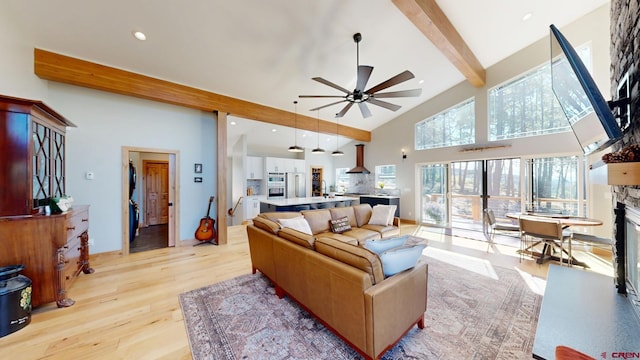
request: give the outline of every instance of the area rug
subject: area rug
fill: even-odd
[[[541,300],[541,296],[532,291],[517,271],[458,258],[451,262],[440,252],[435,257],[425,256],[425,260],[429,263],[427,307],[424,330],[413,327],[398,344],[384,355],[383,359],[530,359]],[[181,294],[180,299],[193,358],[198,359],[361,359],[360,355],[288,298],[278,299],[272,286],[267,279],[258,273],[254,275],[246,275]]]

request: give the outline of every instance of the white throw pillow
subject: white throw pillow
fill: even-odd
[[[372,214],[368,224],[373,225],[377,225],[386,226],[388,223],[389,212],[388,208],[385,207],[380,205],[375,205],[372,210]]]
[[[397,206],[395,205],[383,205],[379,204],[374,206],[371,218],[369,221],[369,224],[374,225],[384,225],[382,226],[392,225],[395,213]]]
[[[287,219],[278,219],[278,222],[284,227],[290,228],[307,234],[312,235],[312,232],[309,225],[307,221],[303,216],[296,217]]]

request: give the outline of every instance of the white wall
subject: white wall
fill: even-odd
[[[416,164],[445,161],[524,156],[535,154],[553,155],[582,153],[572,132],[504,141],[512,146],[506,149],[480,152],[462,153],[459,146],[430,150],[414,151],[414,127],[417,122],[442,111],[471,97],[475,97],[476,107],[476,144],[489,145],[487,123],[488,109],[486,104],[488,90],[549,61],[549,38],[545,37],[530,46],[487,69],[486,87],[476,88],[465,81],[438,96],[403,114],[392,121],[373,130],[371,144],[365,147],[365,164],[371,171],[376,165],[396,164],[398,185],[402,192],[401,199],[401,218],[416,219],[416,192],[419,188],[415,180]],[[606,99],[609,95],[609,43],[609,5],[607,4],[570,25],[560,29],[575,47],[591,41],[593,59],[593,76]],[[401,148],[407,149],[408,158],[402,162],[401,155]],[[354,159],[353,155],[346,155],[346,159]]]
[[[213,114],[155,102],[51,82],[49,86],[48,104],[78,126],[67,131],[67,190],[77,204],[90,204],[91,224],[90,233],[95,242],[92,252],[121,250],[121,208],[122,178],[121,161],[122,147],[135,147],[149,149],[179,151],[179,165],[177,176],[180,180],[179,197],[180,240],[191,239],[200,219],[206,212],[209,196],[216,194],[217,175],[215,159],[216,149],[216,128]],[[194,183],[194,163],[203,163],[202,183]],[[94,171],[95,180],[86,180],[84,174],[88,171]],[[215,219],[215,207],[212,214]]]

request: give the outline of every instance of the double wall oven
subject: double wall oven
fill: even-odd
[[[285,173],[275,172],[269,172],[267,179],[267,194],[269,199],[285,198]]]

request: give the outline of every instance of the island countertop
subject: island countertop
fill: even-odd
[[[337,196],[333,198],[327,197],[311,197],[297,198],[275,199],[265,199],[261,200],[261,203],[277,206],[285,206],[300,205],[313,204],[326,203],[346,201],[354,201],[359,200],[358,198],[345,196]]]

